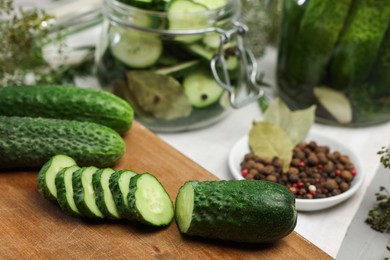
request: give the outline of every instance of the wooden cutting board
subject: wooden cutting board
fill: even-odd
[[[66,216],[55,203],[42,198],[36,188],[37,171],[0,172],[0,259],[7,259],[261,259],[332,259],[328,255],[295,232],[272,245],[238,245],[234,243],[184,237],[180,234],[175,222],[165,229],[153,229],[136,223],[111,221],[105,221],[93,222]],[[141,125],[135,122],[132,128],[124,138],[127,146],[126,154],[115,168],[120,169],[131,169],[139,173],[148,171],[155,175],[163,184],[174,201],[178,190],[186,180],[194,179],[201,180],[212,180],[217,178],[173,148],[168,145]]]

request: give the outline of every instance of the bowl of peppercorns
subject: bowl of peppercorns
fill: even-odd
[[[229,155],[229,168],[234,178],[240,180],[264,180],[278,183],[289,188],[296,198],[296,208],[300,211],[312,211],[325,209],[336,205],[348,199],[361,187],[364,177],[361,167],[357,158],[354,153],[345,146],[332,139],[318,133],[310,132],[304,141],[296,145],[292,152],[292,159],[287,171],[283,169],[283,162],[279,157],[267,158],[261,158],[252,152],[249,146],[247,135],[236,142]]]

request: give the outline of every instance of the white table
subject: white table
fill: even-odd
[[[345,128],[315,124],[312,129],[345,144],[350,149],[355,152],[361,163],[366,176],[363,186],[352,198],[338,206],[321,211],[308,213],[299,213],[296,231],[334,258],[336,256],[350,222],[359,206],[366,189],[379,166],[379,158],[376,153],[381,147],[389,144],[390,122],[379,125],[361,128]],[[243,108],[233,111],[228,117],[214,125],[203,129],[187,132],[167,134],[158,134],[162,139],[201,166],[221,179],[232,179],[227,163],[229,150],[237,140],[248,133],[253,120],[262,120],[262,115],[257,104],[253,103]],[[69,38],[69,43],[74,46],[97,42],[99,38],[100,28],[93,29]],[[267,82],[274,83],[275,52],[270,51],[261,64]],[[87,86],[94,83],[80,80],[79,84]]]

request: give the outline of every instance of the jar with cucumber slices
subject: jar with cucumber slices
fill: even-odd
[[[240,9],[240,0],[104,0],[104,20],[100,42],[96,54],[96,74],[102,88],[111,91],[129,102],[134,108],[137,120],[152,130],[159,132],[169,132],[190,130],[210,125],[225,117],[232,106],[237,107],[256,100],[263,95],[257,76],[258,69],[253,55],[245,46],[244,38],[247,28],[236,20]]]
[[[279,94],[290,107],[295,109],[305,108],[313,104],[317,104],[317,118],[319,122],[349,126],[361,126],[384,122],[390,120],[390,5],[388,0],[284,0],[280,37],[277,70],[277,74]]]

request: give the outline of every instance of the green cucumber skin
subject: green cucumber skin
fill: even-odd
[[[120,170],[113,173],[109,180],[109,187],[112,193],[113,197],[114,200],[117,207],[118,212],[121,218],[129,218],[128,215],[128,209],[126,204],[123,195],[119,186],[119,181],[121,174],[122,174],[128,171],[129,170]],[[130,186],[130,181],[129,184]]]
[[[108,127],[90,122],[84,122],[65,120],[41,118],[17,117],[10,117],[0,116],[0,168],[31,167],[41,167],[53,156],[57,154],[63,154],[72,157],[81,166],[94,165],[97,167],[108,167],[116,164],[123,155],[125,151],[125,146],[124,142],[119,134]]]
[[[304,14],[299,24],[298,34],[289,39],[294,46],[290,54],[286,69],[288,76],[300,83],[315,86],[322,80],[326,72],[326,68],[331,56],[334,47],[338,39],[349,13],[352,0],[310,0],[307,4]]]
[[[129,193],[127,197],[128,203],[127,214],[127,218],[130,220],[134,220],[141,223],[148,225],[157,226],[168,226],[171,222],[173,220],[174,214],[175,213],[172,213],[172,217],[167,223],[163,223],[159,225],[157,225],[153,223],[151,223],[142,216],[137,208],[136,203],[137,199],[135,195],[138,188],[138,184],[137,183],[138,179],[142,177],[144,175],[148,174],[154,177],[157,182],[163,187],[159,180],[149,173],[142,173],[144,174],[139,174],[131,178],[130,183],[130,188]],[[174,206],[172,201],[170,207],[172,208],[164,210],[172,210],[172,212],[174,212]],[[164,191],[168,197],[169,197],[168,193],[167,193],[164,188]]]
[[[390,84],[390,27],[389,27],[379,49],[377,57],[371,70],[368,76],[368,80],[367,81],[376,86],[374,93],[370,93],[373,98],[381,98],[385,97],[389,98],[390,94],[389,88]]]
[[[55,182],[57,189],[57,201],[60,206],[60,207],[65,214],[75,217],[80,217],[82,216],[80,212],[78,210],[78,212],[72,209],[68,202],[67,197],[67,192],[64,180],[64,176],[65,172],[69,169],[74,169],[74,172],[80,169],[78,166],[71,166],[65,168],[58,172],[58,173],[56,177]]]
[[[96,203],[98,207],[105,217],[112,219],[119,219],[119,216],[114,215],[109,211],[105,202],[105,192],[102,186],[101,181],[101,176],[104,170],[105,169],[99,169],[93,176],[93,183],[96,199]]]
[[[292,58],[295,46],[294,41],[298,35],[300,22],[304,14],[307,4],[306,0],[303,5],[298,5],[297,1],[293,0],[283,0],[281,22],[278,47],[277,68],[278,87],[286,97],[282,97],[285,99],[288,98],[294,100],[299,96],[299,103],[304,104],[303,107],[307,107],[311,105],[311,100],[314,100],[313,94],[308,91],[304,91],[305,87],[301,85],[296,81],[288,77],[288,68],[293,61]],[[290,104],[295,102],[289,102]]]
[[[190,181],[194,189],[194,207],[191,224],[186,233],[187,235],[241,242],[258,243],[265,243],[275,241],[284,237],[293,231],[296,225],[297,219],[297,213],[295,207],[295,198],[289,189],[282,185],[270,182],[254,180],[250,181]]]
[[[74,194],[74,199],[77,207],[83,217],[85,217],[93,219],[100,219],[104,217],[101,215],[96,214],[90,210],[84,199],[85,195],[86,187],[84,187],[82,180],[83,171],[87,170],[87,168],[94,168],[95,172],[99,169],[93,166],[89,166],[91,167],[83,167],[73,173],[72,181]]]
[[[133,120],[134,114],[132,107],[125,101],[111,93],[99,90],[68,86],[46,86],[17,86],[0,88],[0,115],[5,116],[38,117],[64,119],[93,122],[107,126],[113,129],[119,133],[124,133],[130,128]]]
[[[376,57],[381,43],[389,24],[390,16],[390,6],[388,0],[356,0],[353,4],[346,27],[335,50],[334,57],[331,62],[330,67],[330,74],[331,86],[341,90],[344,90],[362,83],[367,76]]]

